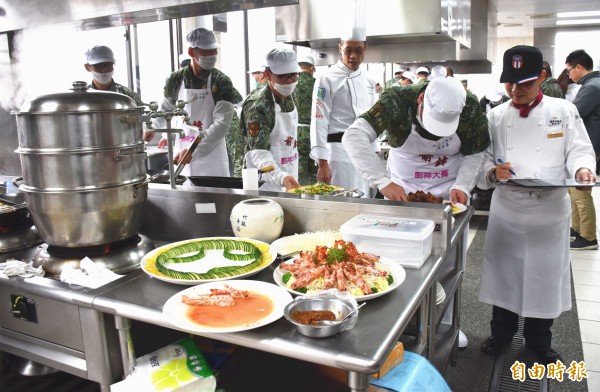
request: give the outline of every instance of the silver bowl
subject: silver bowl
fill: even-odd
[[[340,320],[355,309],[353,303],[336,298],[311,298],[305,297],[294,300],[287,305],[284,310],[284,317],[295,326],[299,333],[308,337],[321,338],[332,336],[342,331],[346,325],[358,316],[358,312],[342,322],[337,323],[333,325],[323,326],[316,326],[299,323],[292,319],[291,314],[295,311],[322,310],[328,310],[333,312],[336,316],[336,320]]]

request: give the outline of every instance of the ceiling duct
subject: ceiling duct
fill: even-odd
[[[421,0],[416,4],[414,0],[369,0],[366,16],[366,30],[369,47],[365,55],[365,62],[390,62],[406,64],[416,63],[423,64],[453,64],[455,71],[460,73],[475,72],[490,72],[491,64],[487,57],[488,17],[488,0]],[[352,15],[353,0],[300,0],[298,4],[276,8],[276,41],[309,47],[317,52],[317,65],[334,64],[338,59],[337,45],[348,23],[347,19]]]
[[[297,4],[299,0],[105,0],[101,1],[93,0],[0,0],[0,32],[3,32],[63,23],[75,24],[80,30],[90,30],[109,27],[123,26],[155,21],[215,14],[244,10],[293,4]]]

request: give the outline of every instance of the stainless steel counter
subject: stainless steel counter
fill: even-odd
[[[472,207],[457,217],[453,226],[449,207],[413,203],[409,204],[370,199],[366,200],[327,197],[307,198],[290,195],[262,193],[278,202],[284,208],[285,222],[282,235],[325,229],[338,229],[339,225],[359,213],[372,213],[407,217],[432,219],[438,226],[433,235],[433,252],[420,269],[408,269],[405,281],[393,292],[370,301],[368,306],[361,312],[355,327],[351,330],[327,339],[314,339],[302,336],[283,318],[269,325],[243,332],[223,334],[200,334],[207,337],[255,349],[349,371],[348,382],[352,391],[366,391],[369,385],[369,375],[379,370],[394,345],[405,331],[413,316],[417,316],[417,334],[415,343],[410,349],[431,358],[435,353],[435,347],[447,347],[446,359],[455,350],[458,322],[444,332],[446,342],[436,341],[437,320],[441,317],[435,308],[435,282],[448,250],[457,254],[457,261],[465,250],[460,244],[473,211]],[[147,216],[142,232],[155,240],[174,241],[197,237],[232,234],[228,217],[233,205],[246,198],[255,197],[258,193],[233,190],[214,190],[205,193],[202,188],[173,190],[161,185],[149,189]],[[135,359],[128,341],[127,318],[178,330],[162,315],[162,307],[168,298],[187,287],[168,283],[149,277],[142,270],[131,273],[127,283],[103,292],[94,298],[92,306],[97,311],[115,315],[121,326],[121,339],[122,357],[125,362]],[[462,271],[457,267],[455,274],[448,276],[445,282],[451,290],[446,297],[459,296]],[[275,264],[248,279],[272,282]],[[125,363],[125,374],[131,369],[131,363]],[[460,300],[454,305],[460,310]]]

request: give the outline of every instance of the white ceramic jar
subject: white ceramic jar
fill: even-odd
[[[240,237],[249,238],[265,242],[270,243],[279,238],[283,227],[284,219],[284,215],[283,210],[279,204],[272,200],[264,198],[246,199],[235,205],[231,212],[230,219],[233,231],[236,237]]]

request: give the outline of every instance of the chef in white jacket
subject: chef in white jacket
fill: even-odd
[[[371,188],[369,183],[361,178],[360,174],[354,167],[341,141],[344,132],[361,114],[367,110],[376,102],[378,95],[375,90],[375,83],[360,67],[367,48],[365,29],[355,28],[349,36],[343,38],[338,45],[341,59],[316,80],[313,91],[310,129],[311,147],[310,157],[316,161],[318,165],[317,180],[330,184],[341,186],[346,189],[360,189],[367,198],[371,195]],[[373,144],[372,152],[375,157],[375,149]]]
[[[544,96],[540,89],[543,56],[537,48],[529,46],[515,46],[504,53],[501,79],[511,100],[491,110],[488,115],[492,143],[487,151],[479,186],[483,188],[496,187],[492,197],[484,254],[479,297],[480,301],[493,305],[490,336],[482,345],[481,350],[489,354],[497,354],[511,341],[518,328],[518,316],[525,317],[523,334],[528,348],[536,354],[540,363],[549,364],[563,359],[551,346],[552,334],[550,330],[555,318],[571,308],[569,241],[571,207],[566,188],[524,188],[501,182],[513,177],[562,180],[575,179],[582,182],[595,181],[595,155],[587,132],[575,106],[566,100]]]

